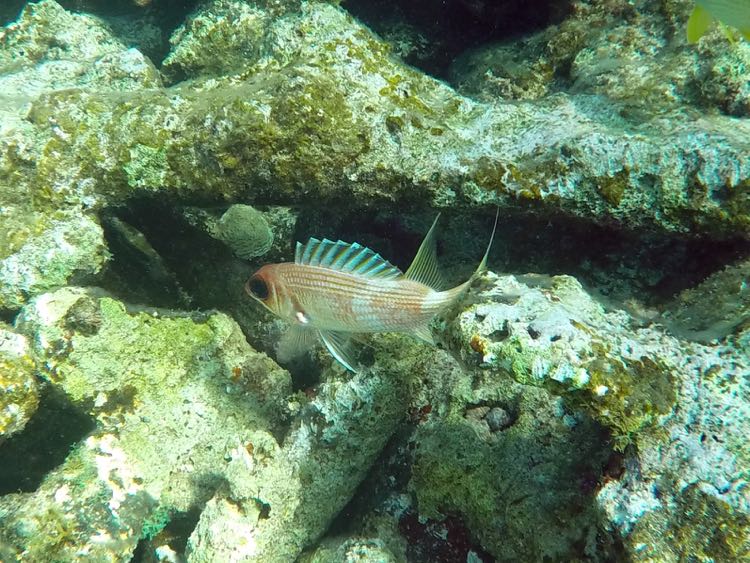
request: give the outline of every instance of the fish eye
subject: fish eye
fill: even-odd
[[[269,294],[268,286],[264,280],[259,277],[252,277],[247,283],[247,289],[250,294],[261,300],[263,300],[267,298]]]

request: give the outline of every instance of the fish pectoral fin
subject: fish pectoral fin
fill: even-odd
[[[411,264],[405,273],[403,278],[422,283],[436,290],[442,289],[445,285],[439,270],[436,253],[436,226],[440,215],[439,213],[421,244]]]
[[[319,331],[320,336],[331,355],[348,370],[356,373],[357,370],[353,367],[356,363],[355,358],[355,351],[350,337],[347,333],[331,331]]]
[[[435,344],[430,327],[429,325],[424,325],[413,329],[410,333],[413,337],[421,341],[429,344],[434,346]]]
[[[317,335],[315,330],[305,326],[294,324],[283,334],[276,347],[277,359],[282,362],[287,362],[301,355],[312,347],[315,343]]]
[[[687,25],[687,41],[692,44],[696,43],[705,33],[713,19],[709,12],[700,6],[696,5],[689,18]]]

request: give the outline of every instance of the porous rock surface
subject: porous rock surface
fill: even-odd
[[[616,307],[602,305],[571,276],[487,276],[485,287],[435,325],[436,336],[451,355],[394,335],[374,338],[362,349],[363,371],[346,375],[325,356],[312,356],[315,376],[294,393],[290,373],[246,343],[261,324],[259,313],[235,319],[218,312],[184,312],[130,304],[104,291],[70,284],[107,282],[111,245],[104,237],[100,212],[156,202],[183,215],[190,206],[279,205],[285,240],[274,242],[273,256],[288,257],[297,218],[286,207],[336,207],[341,213],[370,208],[492,208],[687,237],[750,239],[750,126],[747,121],[746,43],[727,45],[713,32],[693,51],[676,37],[688,14],[683,4],[618,6],[625,18],[611,18],[609,1],[581,5],[568,20],[527,40],[525,62],[517,65],[514,48],[490,48],[455,76],[463,93],[398,61],[385,43],[339,7],[326,2],[216,0],[199,6],[172,35],[172,47],[160,69],[95,16],[69,12],[52,0],[41,0],[0,32],[0,308],[15,323],[2,331],[0,439],[22,431],[37,405],[37,386],[56,391],[95,427],[34,490],[0,498],[0,558],[129,561],[140,539],[154,553],[166,553],[171,522],[197,513],[183,552],[188,561],[281,561],[320,557],[436,560],[485,552],[498,559],[678,560],[693,555],[716,560],[741,560],[750,554],[747,482],[748,328],[742,311],[709,342],[696,343],[693,320],[666,310],[667,329]],[[732,303],[745,301],[742,287],[723,300],[713,290],[741,283],[741,264],[703,287],[683,297],[696,312],[710,305],[721,322]],[[318,542],[345,506],[353,515],[350,529]],[[156,265],[169,238],[146,245]],[[246,274],[244,267],[219,274],[232,280]],[[637,78],[638,96],[627,94]]]

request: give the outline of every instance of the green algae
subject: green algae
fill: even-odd
[[[36,364],[32,358],[27,354],[16,356],[0,353],[0,441],[24,428],[26,422],[37,409],[39,401],[37,385],[35,380]]]
[[[667,515],[657,512],[648,513],[637,523],[627,540],[630,545],[641,545],[645,557],[673,558],[677,560],[693,558],[709,561],[744,561],[750,557],[750,517],[734,508],[714,494],[702,490],[700,485],[694,484],[686,487],[680,492]]]
[[[420,514],[427,518],[440,519],[448,513],[455,512],[469,516],[468,526],[472,529],[484,528],[493,518],[502,502],[497,486],[497,476],[500,470],[474,429],[467,424],[451,424],[446,421],[432,432],[426,429],[420,434],[411,484],[416,492]]]
[[[127,175],[128,185],[134,188],[158,189],[165,185],[168,175],[168,166],[166,150],[141,144],[138,144],[130,148],[130,158],[123,168]]]
[[[170,387],[175,385],[196,366],[197,358],[212,347],[213,333],[207,324],[196,324],[191,318],[159,318],[147,313],[129,315],[122,303],[110,298],[101,298],[94,307],[99,311],[101,327],[94,336],[79,331],[70,343],[73,350],[67,358],[67,362],[57,362],[54,373],[56,382],[64,387],[71,400],[78,401],[91,396],[92,376],[97,378],[99,392],[115,391],[125,383],[132,385],[140,392],[167,382]],[[149,371],[144,381],[137,374],[148,363]],[[125,365],[125,373],[118,373],[121,367]],[[104,363],[99,363],[100,359],[106,359]]]
[[[440,520],[447,516],[455,516],[463,520],[483,547],[499,560],[574,559],[581,556],[580,540],[598,525],[587,490],[581,490],[581,482],[591,474],[598,475],[599,467],[607,455],[592,424],[587,423],[576,429],[565,427],[555,410],[553,397],[542,389],[526,389],[509,382],[498,384],[494,376],[471,382],[465,395],[457,398],[452,392],[450,414],[445,417],[433,415],[430,420],[419,425],[413,437],[415,451],[409,488],[415,494],[420,517]],[[488,406],[501,404],[512,411],[507,427],[493,430],[470,413],[482,409],[477,404]],[[542,520],[548,523],[542,528],[533,524]]]
[[[638,360],[627,360],[621,361],[603,353],[599,358],[593,360],[585,366],[589,375],[588,392],[567,394],[571,401],[588,412],[612,432],[615,450],[622,451],[634,441],[637,435],[656,423],[659,416],[669,414],[674,407],[676,400],[676,381],[669,366],[658,360],[642,357]]]
[[[609,204],[616,207],[620,205],[624,195],[628,189],[628,173],[625,169],[612,176],[601,178],[594,180],[601,195]]]
[[[159,507],[146,518],[141,529],[140,538],[149,540],[153,538],[163,531],[165,527],[169,524],[172,519],[171,511],[167,508],[163,507]]]

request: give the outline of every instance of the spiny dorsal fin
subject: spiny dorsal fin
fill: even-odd
[[[394,279],[402,275],[401,271],[372,250],[357,243],[347,243],[340,240],[336,242],[326,239],[320,240],[312,237],[306,244],[297,243],[295,254],[295,263],[305,265],[322,267],[372,278],[387,279]]]
[[[438,267],[436,252],[436,225],[440,215],[439,213],[421,244],[410,266],[404,274],[405,278],[422,283],[436,290],[440,290],[444,285],[444,283]]]

